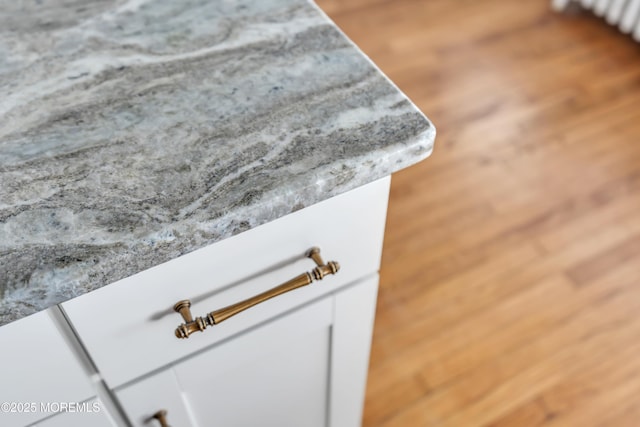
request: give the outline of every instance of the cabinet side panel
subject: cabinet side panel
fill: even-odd
[[[11,323],[0,328],[0,341],[3,350],[0,356],[0,402],[7,402],[9,411],[3,410],[0,414],[0,426],[5,427],[24,426],[51,415],[48,411],[52,403],[56,408],[58,403],[81,402],[96,395],[90,372],[70,346],[59,330],[53,318],[55,307]]]
[[[361,425],[362,411],[364,399],[374,319],[379,278],[377,274],[361,283],[337,294],[335,300],[330,382],[330,411],[329,418],[331,427],[357,427]]]

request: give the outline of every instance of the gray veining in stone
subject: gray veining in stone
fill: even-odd
[[[38,311],[392,173],[426,157],[432,149],[435,130],[428,120],[360,53],[313,4],[303,0],[126,0],[0,0],[0,325]]]

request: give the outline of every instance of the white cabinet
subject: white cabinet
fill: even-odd
[[[390,178],[385,178],[296,212],[69,301],[51,309],[0,328],[0,343],[14,351],[0,353],[1,402],[100,404],[100,411],[49,413],[0,414],[1,427],[42,426],[46,427],[91,425],[100,427],[161,425],[151,417],[161,410],[167,410],[167,422],[174,427],[239,426],[308,427],[353,427],[360,426],[365,387]],[[228,319],[191,334],[187,339],[179,339],[175,330],[185,320],[171,308],[180,300],[190,299],[193,318],[263,293],[297,275],[303,282],[315,277],[311,284],[265,299]],[[322,260],[305,258],[304,253],[312,247],[320,247]],[[303,274],[317,267],[326,273]],[[327,261],[340,262],[339,271]]]
[[[230,338],[304,304],[330,294],[351,283],[377,272],[380,263],[390,177],[358,188],[168,262],[64,303],[62,307],[103,378],[111,388],[116,388],[212,345]],[[303,255],[313,246],[320,248],[324,261],[334,260],[340,263],[340,271],[310,285],[269,300],[218,325],[184,339],[177,339],[174,332],[183,319],[171,309],[177,301],[191,299],[191,311],[195,317],[257,295],[314,267],[314,263]]]
[[[98,395],[96,379],[88,361],[76,344],[58,308],[54,307],[47,310],[24,318],[0,328],[0,342],[2,346],[0,357],[0,427],[22,427],[52,416],[67,405],[81,404]]]
[[[238,337],[210,348],[136,383],[115,391],[118,399],[134,426],[146,426],[153,415],[160,410],[167,410],[167,422],[173,426],[205,427],[214,425],[232,427],[293,427],[358,426],[360,421],[377,287],[377,274],[337,293],[305,306],[249,331]]]

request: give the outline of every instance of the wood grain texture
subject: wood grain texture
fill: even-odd
[[[364,420],[367,427],[448,426],[466,427],[581,426],[640,426],[640,364],[637,355],[640,350],[640,156],[640,45],[587,13],[554,14],[547,1],[471,0],[318,0],[319,5],[439,127],[439,140],[431,159],[395,175],[392,187]]]

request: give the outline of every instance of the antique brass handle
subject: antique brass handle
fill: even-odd
[[[314,247],[308,251],[306,255],[316,263],[316,267],[310,272],[305,272],[282,284],[264,292],[247,299],[226,307],[213,311],[202,317],[193,318],[190,309],[191,303],[188,299],[180,301],[174,305],[174,311],[180,313],[185,323],[181,324],[175,331],[176,338],[187,338],[193,333],[197,331],[202,331],[208,327],[218,324],[227,319],[243,311],[274,297],[310,284],[315,280],[322,280],[327,274],[336,274],[340,268],[338,262],[330,261],[325,264],[320,255],[320,248]]]
[[[152,419],[157,419],[160,424],[161,427],[170,427],[166,420],[167,411],[165,410],[161,410],[157,412],[152,416]]]

